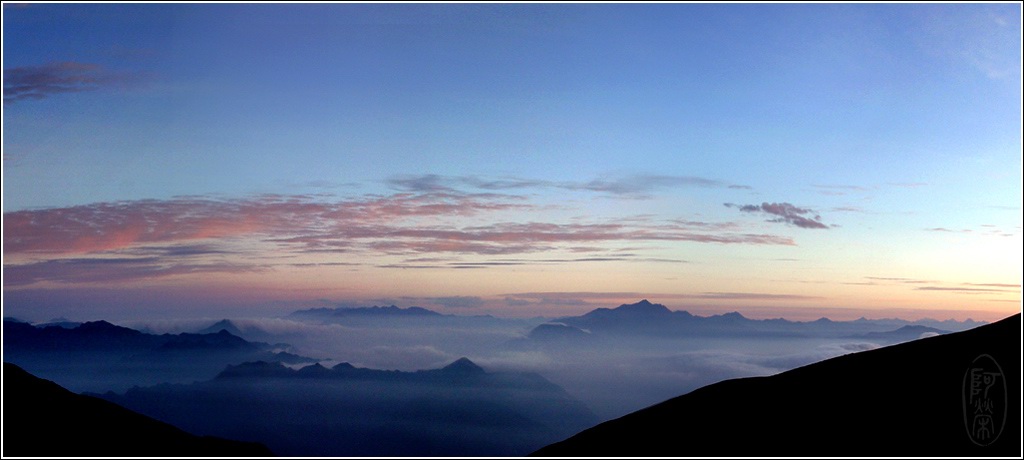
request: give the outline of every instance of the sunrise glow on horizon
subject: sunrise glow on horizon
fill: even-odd
[[[376,305],[419,306],[450,314],[516,317],[573,315],[643,299],[704,316],[737,311],[749,317],[803,320],[899,317],[994,321],[1021,311],[1022,264],[1021,6],[1017,4],[302,4],[3,4],[3,313],[29,321],[282,315],[301,308]]]

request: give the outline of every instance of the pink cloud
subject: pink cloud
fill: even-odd
[[[57,94],[90,91],[123,84],[140,78],[136,75],[111,71],[96,64],[75,62],[53,62],[41,65],[10,68],[3,71],[4,87],[4,104],[8,105],[16,101],[43,99]]]
[[[320,202],[306,196],[267,195],[254,198],[237,200],[220,200],[200,198],[180,198],[164,201],[151,200],[94,204],[64,208],[18,211],[5,214],[4,243],[6,253],[32,253],[77,254],[115,250],[140,244],[182,242],[259,234],[284,235],[282,241],[316,243],[331,235],[325,231],[345,229],[340,236],[361,237],[360,231],[375,232],[365,224],[383,223],[411,216],[469,216],[480,212],[524,208],[524,204],[493,201],[487,198],[446,194],[401,194],[388,197],[373,197],[357,200],[334,202]]]
[[[287,258],[303,254],[346,253],[369,259],[383,255],[429,256],[440,254],[487,256],[537,253],[554,251],[607,250],[612,243],[669,241],[724,244],[794,245],[790,238],[767,234],[741,233],[737,224],[678,221],[661,224],[647,220],[586,223],[514,222],[487,223],[504,211],[529,212],[537,209],[520,197],[496,194],[467,194],[443,190],[437,192],[407,193],[332,201],[305,195],[264,195],[241,199],[219,199],[204,197],[183,197],[167,200],[141,200],[12,212],[4,215],[5,269],[10,270],[7,286],[31,284],[39,281],[78,282],[113,281],[205,272],[238,272],[287,263]],[[248,241],[265,246],[265,251],[245,258],[231,252],[229,241]],[[490,260],[469,260],[457,268],[492,266]],[[563,259],[567,261],[614,260],[606,258]],[[472,218],[481,224],[466,226],[466,218]],[[629,260],[650,260],[629,253]]]

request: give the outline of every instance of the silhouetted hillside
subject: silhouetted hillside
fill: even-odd
[[[3,455],[21,457],[86,457],[229,456],[233,457],[272,456],[271,451],[261,444],[195,436],[172,426],[98,398],[75,394],[50,381],[37,378],[15,365],[4,362],[3,375]]]
[[[967,331],[928,338],[874,350],[845,355],[771,376],[726,380],[602,424],[533,453],[540,456],[1021,456],[1021,387],[1020,376],[1021,314],[1000,321]]]
[[[593,413],[555,384],[534,373],[488,372],[465,357],[442,368],[409,372],[357,368],[346,363],[329,368],[316,364],[296,370],[278,363],[253,362],[228,367],[213,380],[186,385],[162,385],[131,389],[122,395],[106,393],[103,398],[194,432],[238,439],[258,439],[279,454],[290,456],[439,456],[522,455],[598,422]]]

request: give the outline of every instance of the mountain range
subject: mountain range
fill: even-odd
[[[426,308],[415,306],[403,308],[392,305],[390,306],[315,308],[294,311],[284,318],[292,320],[325,324],[331,323],[357,327],[365,326],[399,327],[456,327],[460,328],[473,327],[532,327],[545,321],[543,318],[501,318],[490,315],[463,315],[443,314]]]
[[[531,455],[556,457],[625,456],[990,456],[1021,457],[1021,314],[994,323],[968,330],[841,356],[771,376],[734,379],[719,382],[599,425],[537,451]]]
[[[317,364],[294,369],[279,363],[251,362],[227,367],[212,380],[187,384],[168,384],[133,388],[122,394],[110,392],[97,396],[193,432],[235,439],[258,440],[282,456],[520,456],[592,425],[599,420],[583,405],[558,386],[537,374],[516,372],[489,372],[464,357],[441,368],[408,372],[359,368],[343,362],[330,368]]]
[[[27,457],[193,457],[266,457],[274,454],[262,444],[234,441],[208,436],[195,436],[168,424],[126,409],[108,401],[93,397],[75,394],[48,380],[37,378],[14,364],[4,362],[3,368],[3,452],[4,456]]]
[[[105,391],[113,389],[126,389],[132,386],[165,382],[188,382],[212,377],[227,365],[256,360],[278,361],[288,363],[310,363],[316,360],[285,351],[278,345],[247,341],[226,331],[207,334],[151,334],[101,321],[85,322],[74,327],[54,326],[40,327],[21,322],[3,321],[4,360],[18,365],[37,376],[60,381],[62,385],[75,391]]]
[[[925,328],[918,333],[929,331],[943,334],[948,330],[963,330],[983,324],[969,320],[963,322],[926,320],[912,322],[894,319],[870,320],[862,318],[854,321],[834,321],[824,318],[814,321],[804,322],[775,319],[756,320],[747,318],[737,312],[708,316],[697,316],[683,310],[672,311],[663,305],[649,302],[645,299],[633,304],[625,304],[615,308],[599,308],[582,315],[557,318],[538,326],[534,330],[542,338],[575,336],[580,337],[611,337],[634,336],[672,338],[742,337],[747,338],[822,338],[859,337],[866,334],[891,332],[899,328],[910,326]],[[905,339],[916,338],[905,334],[896,333],[883,336],[887,341],[900,336]]]

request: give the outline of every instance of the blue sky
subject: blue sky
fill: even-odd
[[[509,311],[503,303],[509,293],[573,292],[581,306],[610,292],[663,294],[669,307],[827,313],[829,309],[930,309],[967,317],[972,310],[993,317],[1019,309],[1021,268],[1021,7],[1016,4],[684,4],[612,5],[94,4],[5,6],[3,21],[4,111],[3,207],[6,219],[26,226],[5,226],[5,296],[31,308],[61,309],[57,294],[158,289],[217,281],[204,305],[222,305],[225,294],[267,284],[267,277],[296,283],[317,295],[266,294],[281,304],[461,298],[497,314],[552,313],[559,307],[537,301],[534,310]],[[152,226],[217,211],[236,218],[259,212],[248,231],[165,231]],[[367,226],[357,233],[324,209],[305,214],[313,204],[366,211],[371,200],[400,201],[410,196],[418,202],[352,217]],[[336,277],[343,261],[353,281],[310,283],[276,261],[283,257],[321,265],[314,278]],[[323,253],[288,245],[314,233],[349,252]],[[101,259],[112,275],[101,280],[73,270]],[[117,275],[143,263],[159,268],[150,279]],[[142,207],[148,227],[121,239]],[[763,294],[713,302],[705,293]],[[930,290],[909,290],[897,280],[922,281]],[[157,244],[161,256],[137,252]],[[284,203],[303,204],[284,217]],[[268,222],[291,219],[295,229]],[[564,288],[545,280],[565,276]],[[44,214],[58,220],[41,228]],[[198,263],[194,244],[206,249]]]

